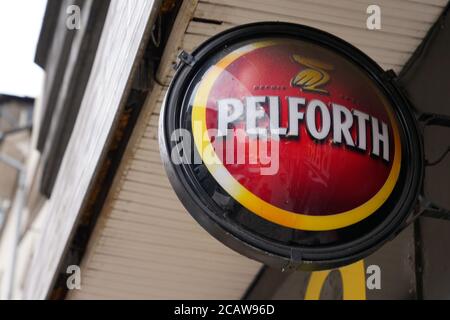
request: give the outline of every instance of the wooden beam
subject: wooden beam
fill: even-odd
[[[181,48],[183,38],[190,22],[193,16],[199,0],[184,0],[180,8],[172,30],[167,43],[158,69],[156,74],[156,78],[159,83],[164,85],[168,85],[169,83],[167,76],[170,72],[172,67]]]

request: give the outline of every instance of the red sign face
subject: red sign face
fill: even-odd
[[[276,224],[295,229],[316,231],[337,229],[356,224],[369,216],[382,206],[392,192],[399,176],[401,160],[401,145],[397,119],[390,104],[370,78],[356,66],[336,53],[317,45],[298,40],[268,39],[247,44],[228,53],[207,70],[193,93],[192,124],[195,145],[211,175],[234,199],[253,213]]]

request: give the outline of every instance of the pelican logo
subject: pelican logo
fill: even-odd
[[[300,87],[303,91],[307,91],[320,93],[325,94],[329,94],[329,92],[321,87],[328,83],[330,79],[330,75],[326,72],[334,70],[333,66],[311,58],[306,58],[296,54],[295,53],[292,57],[294,61],[302,65],[307,67],[307,68],[298,73],[292,80],[291,84],[295,87]]]

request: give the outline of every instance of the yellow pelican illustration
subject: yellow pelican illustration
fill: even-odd
[[[293,55],[293,60],[304,66],[309,67],[301,71],[291,80],[292,86],[300,87],[302,90],[328,94],[327,90],[320,88],[322,86],[326,84],[330,79],[330,75],[325,71],[331,71],[334,69],[333,66],[314,59],[308,58],[303,57],[299,55]]]

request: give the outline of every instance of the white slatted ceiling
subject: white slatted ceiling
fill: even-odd
[[[127,157],[119,174],[120,181],[112,191],[112,201],[102,214],[84,262],[83,290],[70,293],[69,298],[185,298],[198,299],[213,298],[224,299],[241,297],[257,272],[260,265],[233,252],[216,241],[197,225],[178,201],[168,182],[160,162],[157,138],[157,125],[161,104],[167,88],[157,86],[152,94],[150,110],[142,128],[135,128],[135,140],[129,145],[131,156]],[[442,0],[424,1],[415,0],[411,1],[340,0],[336,1],[322,0],[276,0],[200,0],[194,13],[194,18],[217,20],[220,24],[190,21],[179,47],[190,52],[210,36],[234,26],[255,21],[276,20],[306,24],[327,31],[345,39],[368,54],[385,68],[392,68],[398,72],[421,41],[442,10],[446,2]],[[367,4],[380,4],[382,11],[382,31],[370,31],[365,28]],[[170,71],[163,77],[168,84],[174,72]]]
[[[189,50],[193,49],[211,35],[240,24],[261,21],[282,21],[303,24],[324,30],[344,39],[365,52],[386,69],[392,69],[399,72],[404,64],[421,41],[442,10],[445,1],[435,1],[440,5],[432,5],[423,0],[423,3],[401,0],[377,0],[339,0],[335,1],[325,0],[284,0],[270,1],[248,0],[200,0],[194,17],[221,21],[222,25],[213,25],[205,23],[191,23],[187,32],[184,45]],[[367,15],[366,10],[369,4],[377,4],[381,7],[382,30],[367,30],[366,25]]]

